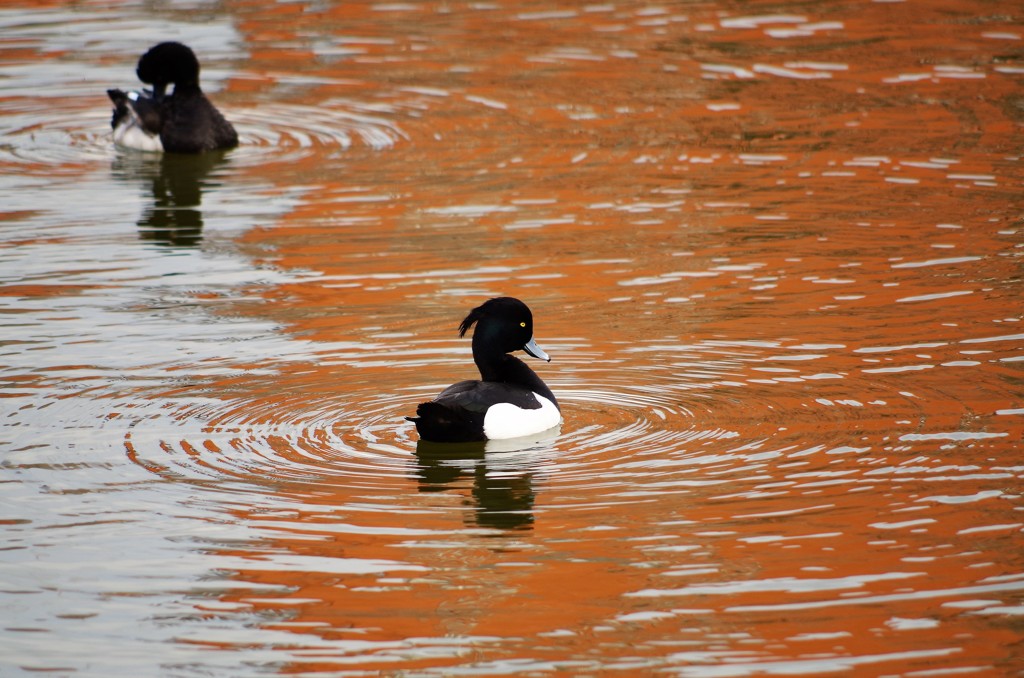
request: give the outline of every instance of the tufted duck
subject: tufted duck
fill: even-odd
[[[141,81],[153,86],[152,92],[126,92],[113,88],[107,92],[114,105],[112,123],[115,144],[140,150],[179,153],[193,153],[232,148],[238,145],[237,133],[232,126],[203,94],[199,84],[200,65],[194,53],[189,47],[177,42],[164,42],[153,47],[140,57],[136,72]],[[168,95],[165,90],[170,82],[175,84],[173,93]]]
[[[522,301],[509,297],[492,298],[471,311],[458,328],[460,338],[476,323],[472,341],[473,358],[481,374],[481,379],[458,382],[442,391],[434,400],[419,404],[415,417],[407,417],[414,422],[421,439],[436,442],[461,442],[517,438],[545,431],[558,425],[561,420],[560,409],[555,397],[543,381],[521,360],[508,354],[521,349],[535,358],[550,361],[549,356],[534,342],[532,312]]]

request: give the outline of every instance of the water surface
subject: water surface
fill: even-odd
[[[172,8],[100,0],[72,6],[27,2],[0,10],[0,334],[2,517],[0,664],[3,675],[585,675],[600,671],[637,675],[1006,675],[1019,671],[1024,582],[1020,449],[1024,436],[1021,207],[1022,39],[1019,18],[980,2],[574,4],[516,3],[175,3]],[[469,308],[499,293],[521,297],[533,307],[538,341],[554,359],[534,366],[561,400],[565,420],[557,434],[515,444],[455,448],[421,445],[405,416],[447,384],[474,375],[468,343],[455,330]],[[186,40],[203,59],[203,85],[242,135],[238,150],[200,158],[152,157],[111,148],[106,87],[133,87],[135,58],[158,39]]]

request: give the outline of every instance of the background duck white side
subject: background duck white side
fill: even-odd
[[[120,146],[148,152],[163,152],[164,148],[159,135],[159,119],[154,128],[147,129],[144,119],[144,115],[140,112],[157,106],[150,92],[126,92],[116,89],[106,91],[114,105],[112,123],[114,143]]]

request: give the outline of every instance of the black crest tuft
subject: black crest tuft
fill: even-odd
[[[483,317],[485,317],[485,314],[483,310],[484,306],[482,305],[473,309],[472,310],[461,323],[459,327],[459,338],[464,337],[468,330]]]

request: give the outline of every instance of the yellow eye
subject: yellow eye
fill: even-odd
[[[525,328],[527,324],[526,322],[521,322],[520,325],[521,327]]]

